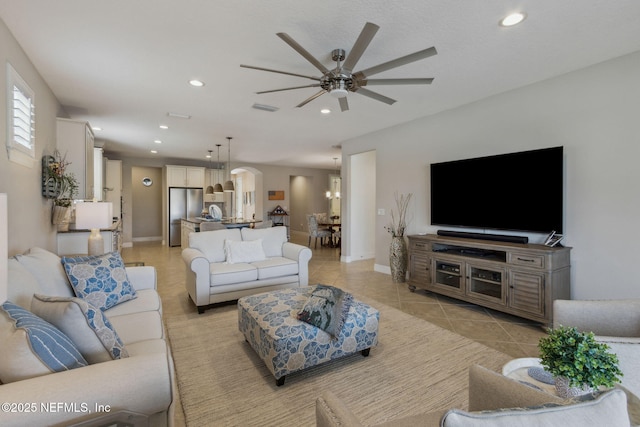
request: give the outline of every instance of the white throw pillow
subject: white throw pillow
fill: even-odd
[[[61,259],[58,255],[35,246],[23,254],[14,256],[14,258],[28,270],[36,279],[39,284],[40,292],[47,295],[72,296],[74,295],[66,274],[64,268],[61,263]]]
[[[288,240],[286,227],[282,226],[270,227],[272,228],[260,229],[242,228],[241,231],[243,241],[251,241],[259,239],[262,239],[264,252],[267,257],[283,257],[283,246]]]
[[[248,263],[258,261],[262,261],[266,259],[266,256],[262,244],[262,239],[251,241],[241,241],[225,240],[226,264],[243,263]]]

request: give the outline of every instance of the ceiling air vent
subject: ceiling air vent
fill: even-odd
[[[261,110],[272,112],[279,110],[279,108],[277,107],[272,106],[263,104],[254,103],[252,106],[252,108],[256,109]]]

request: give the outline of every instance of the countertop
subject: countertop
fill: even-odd
[[[70,222],[68,231],[58,231],[58,233],[71,233],[86,232],[90,232],[90,230],[88,229],[78,229],[75,227],[75,223],[71,223]],[[113,222],[111,226],[107,228],[103,228],[99,230],[101,231],[118,231],[121,225],[121,220],[116,220],[118,221]]]
[[[261,220],[245,219],[227,218],[217,222],[227,225],[248,225],[261,222],[263,221]],[[186,218],[182,218],[182,220],[193,223],[198,225],[204,222],[215,222],[214,220],[210,220],[200,217],[190,217]]]

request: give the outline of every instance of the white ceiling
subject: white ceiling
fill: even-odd
[[[232,158],[235,165],[242,162],[290,166],[333,168],[340,144],[345,140],[448,109],[636,51],[640,50],[640,0],[482,0],[449,1],[399,0],[250,1],[192,0],[0,0],[0,15],[72,119],[85,120],[104,129],[95,136],[105,142],[105,150],[127,156],[201,160],[218,143],[223,144],[221,159],[226,160],[226,136],[232,136]],[[337,100],[326,94],[299,109],[294,107],[318,90],[311,88],[257,95],[257,91],[305,85],[313,82],[302,78],[241,68],[240,63],[319,77],[319,71],[275,34],[285,32],[330,69],[334,67],[329,52],[340,47],[348,52],[368,20],[381,27],[356,67],[356,71],[435,45],[438,55],[374,76],[378,78],[435,77],[432,86],[375,86],[374,91],[398,100],[390,106],[355,93],[349,95],[350,111],[341,113]],[[501,28],[497,22],[508,13],[521,10],[529,16],[519,27]],[[251,109],[254,102],[280,108],[274,113]],[[198,78],[207,84],[202,88],[189,87],[188,80]],[[190,115],[190,120],[168,117],[168,112]],[[319,113],[325,106],[333,111],[327,116]],[[167,130],[159,130],[160,123],[171,127]]]

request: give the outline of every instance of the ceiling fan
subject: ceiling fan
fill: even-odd
[[[331,71],[294,40],[285,33],[276,33],[279,37],[319,70],[322,72],[322,77],[309,76],[283,71],[241,64],[241,67],[306,78],[318,82],[308,85],[256,92],[260,94],[313,87],[321,87],[320,91],[300,103],[295,107],[301,107],[324,94],[328,93],[339,100],[339,104],[343,112],[349,110],[347,98],[348,92],[355,92],[390,105],[396,102],[395,100],[365,88],[365,86],[386,85],[431,84],[434,78],[406,78],[384,79],[369,79],[368,77],[391,69],[417,61],[438,54],[434,46],[357,72],[352,72],[357,63],[379,29],[379,25],[367,22],[347,57],[343,49],[333,49],[332,54],[332,60],[338,64]]]

